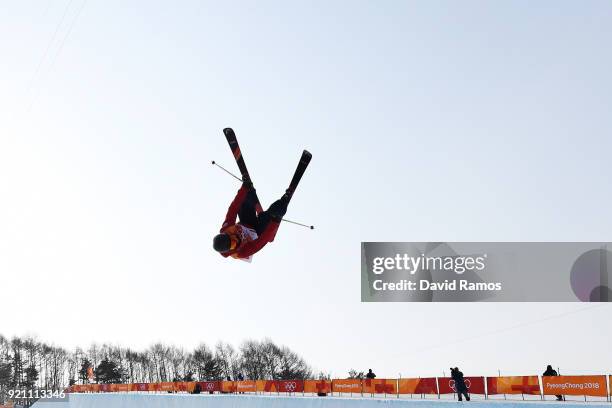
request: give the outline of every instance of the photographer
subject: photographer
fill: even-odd
[[[467,386],[466,386],[463,374],[457,367],[453,368],[451,366],[451,376],[454,381],[455,385],[455,389],[457,393],[458,397],[458,401],[462,401],[462,396],[465,396],[466,401],[470,401],[470,395],[469,397]]]
[[[551,365],[548,365],[545,371],[542,375],[543,376],[558,376],[558,375],[557,371],[553,369]],[[556,395],[557,401],[563,401],[563,396],[561,395]]]

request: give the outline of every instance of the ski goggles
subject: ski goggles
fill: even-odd
[[[228,250],[232,251],[236,249],[239,245],[240,244],[240,240],[237,236],[233,235],[229,235],[230,239],[230,249]]]

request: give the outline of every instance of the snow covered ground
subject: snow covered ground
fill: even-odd
[[[440,400],[394,399],[362,398],[278,396],[244,395],[216,395],[164,394],[110,393],[106,394],[71,394],[67,402],[38,402],[32,407],[37,408],[210,408],[405,408],[450,408],[459,404],[466,404],[465,408],[471,407],[478,408],[526,408],[530,407],[567,408],[590,406],[612,406],[612,404],[604,402],[574,402],[481,400],[461,403],[451,400]]]

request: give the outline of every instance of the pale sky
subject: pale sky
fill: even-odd
[[[456,364],[468,375],[540,373],[550,363],[565,373],[605,373],[612,369],[610,305],[526,303],[468,304],[360,303],[360,241],[611,241],[610,180],[612,73],[612,3],[605,1],[468,1],[182,2],[56,0],[52,1],[4,1],[0,7],[0,296],[0,333],[6,336],[29,334],[68,347],[106,341],[139,349],[159,340],[190,348],[203,341],[211,345],[221,339],[237,345],[244,339],[268,337],[299,352],[314,367],[344,377],[349,369],[373,369],[381,377],[438,375]],[[252,264],[225,259],[212,250],[211,241],[239,184],[209,163],[212,159],[237,172],[221,130],[229,125],[235,129],[261,200],[267,205],[280,196],[288,184],[302,149],[308,148],[314,155],[286,217],[317,226],[314,232],[284,223],[274,243],[255,256]]]

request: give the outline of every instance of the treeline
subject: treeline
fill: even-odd
[[[106,344],[94,344],[86,350],[79,348],[71,351],[42,342],[30,337],[7,339],[0,335],[0,396],[4,396],[9,389],[37,388],[59,390],[76,383],[121,383],[222,380],[228,377],[235,379],[240,375],[245,379],[305,379],[313,377],[311,369],[304,359],[287,347],[278,345],[268,339],[261,341],[247,340],[237,348],[221,341],[212,348],[203,343],[191,351],[158,343],[141,352],[125,347]]]

